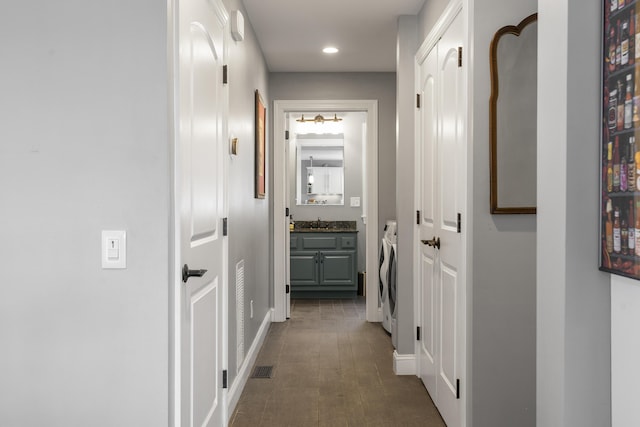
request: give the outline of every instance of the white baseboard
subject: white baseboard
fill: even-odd
[[[227,417],[230,418],[232,416],[239,399],[249,377],[251,368],[254,364],[266,337],[273,314],[273,308],[266,315],[250,348],[239,371],[230,388],[227,398],[228,405],[227,410]]]
[[[376,319],[372,321],[375,322],[380,322],[380,324],[383,320],[383,316],[384,318],[382,307],[379,306],[377,309],[376,314]]]
[[[401,355],[397,353],[397,350],[394,350],[393,357],[393,370],[396,375],[416,375],[416,358],[414,354],[407,354]]]

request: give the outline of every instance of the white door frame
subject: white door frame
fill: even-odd
[[[180,209],[177,191],[179,187],[179,171],[177,154],[178,150],[180,126],[179,119],[179,39],[179,0],[169,0],[167,12],[168,92],[169,175],[171,214],[169,221],[169,252],[168,256],[169,286],[169,426],[178,426],[182,425],[182,403],[181,370],[181,318],[183,309],[180,298],[180,290],[183,285],[181,273],[180,224]],[[229,279],[228,256],[228,239],[224,238],[223,265],[221,290],[222,306],[222,322],[220,326],[222,334],[222,357],[221,364],[223,369],[228,369],[228,283]],[[226,63],[228,56],[228,26],[229,15],[222,0],[209,0],[225,29],[223,44],[223,62]],[[223,139],[228,141],[229,92],[226,86],[223,95]],[[222,418],[228,423],[230,415],[228,411],[228,389],[224,389],[222,395]],[[224,217],[228,217],[229,210],[228,193],[228,185],[223,185]],[[229,164],[229,156],[223,156],[223,173],[228,178]]]
[[[377,322],[382,321],[382,314],[378,307],[377,274],[378,266],[378,100],[275,100],[274,105],[274,138],[273,173],[274,185],[273,189],[274,271],[274,308],[272,321],[281,322],[286,320],[286,284],[285,259],[288,229],[288,218],[284,215],[288,202],[285,198],[286,190],[285,168],[286,164],[284,144],[285,139],[286,113],[308,110],[317,111],[327,110],[350,111],[362,111],[367,113],[366,174],[366,192],[364,199],[366,223],[365,229],[366,243],[366,268],[368,279],[366,283],[366,321]]]

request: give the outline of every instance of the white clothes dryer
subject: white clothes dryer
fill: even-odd
[[[384,236],[381,243],[379,270],[379,303],[381,307],[383,319],[382,324],[383,328],[390,334],[392,331],[391,326],[392,314],[389,302],[389,279],[390,255],[392,247],[396,240],[396,221],[391,220],[386,222]]]
[[[379,302],[382,312],[382,327],[389,333],[391,333],[391,314],[389,309],[388,296],[389,292],[388,287],[389,253],[391,248],[390,244],[384,237],[381,241],[379,273]]]
[[[397,316],[397,244],[394,242],[391,246],[389,254],[389,260],[388,283],[389,294],[388,298],[389,302],[389,311],[391,315],[391,321],[390,319],[392,343],[395,349],[397,346],[398,335]]]

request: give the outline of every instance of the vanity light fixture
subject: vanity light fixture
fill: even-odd
[[[329,54],[334,54],[340,51],[335,47],[325,47],[323,50],[324,53]]]
[[[335,115],[334,113],[334,118],[331,118],[325,119],[322,115],[318,114],[312,119],[305,119],[303,114],[300,119],[296,119],[297,122],[312,122],[316,123],[333,122],[338,122],[343,120],[342,118],[338,118],[336,113]]]

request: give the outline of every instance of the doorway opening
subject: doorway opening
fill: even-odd
[[[358,271],[368,271],[370,278],[365,284],[366,316],[367,321],[381,321],[375,279],[377,271],[378,210],[378,175],[377,100],[352,100],[333,101],[293,100],[295,101],[274,101],[274,145],[273,170],[274,184],[273,197],[275,214],[283,211],[284,215],[274,214],[274,306],[273,321],[284,321],[289,317],[290,309],[289,252],[290,234],[288,213],[295,209],[304,217],[311,215],[315,218],[337,220],[346,215],[356,223],[365,243],[361,251],[364,255],[359,263]],[[339,182],[337,174],[342,174],[342,180],[351,172],[360,171],[361,186],[350,190],[338,191],[336,185],[331,186],[331,196],[317,197],[308,192],[309,180],[313,189],[319,186],[307,175],[315,173],[317,167],[318,178],[323,174],[324,182]],[[318,127],[321,131],[303,131],[304,126],[318,116],[322,116],[326,121]],[[346,148],[346,141],[353,138],[357,132],[360,146]],[[331,126],[340,122],[335,120],[338,116],[350,119],[347,127]],[[341,150],[337,141],[344,140]],[[315,153],[316,158],[314,167],[311,163]],[[307,122],[300,122],[303,114]],[[337,165],[342,155],[342,166]],[[302,150],[305,145],[310,148]],[[351,133],[350,138],[344,136]]]

